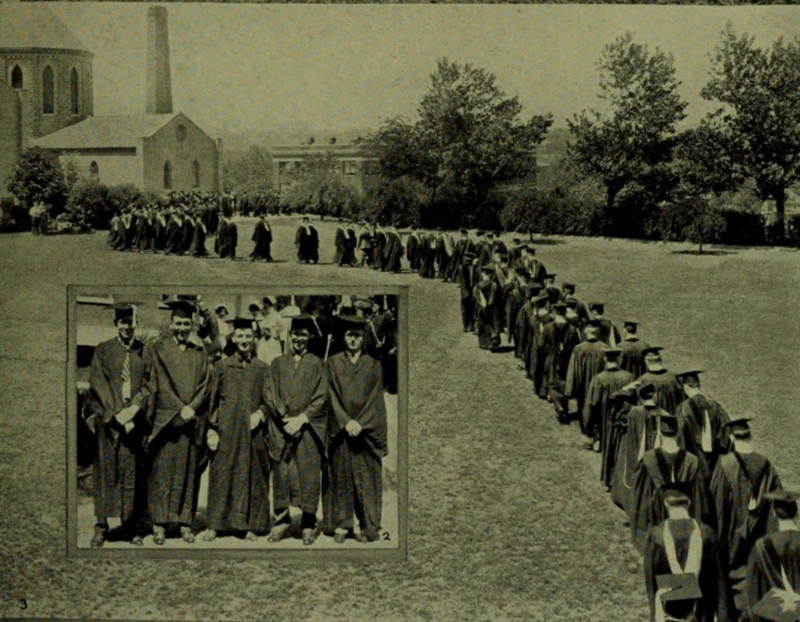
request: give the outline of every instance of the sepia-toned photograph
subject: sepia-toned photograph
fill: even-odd
[[[398,387],[398,295],[245,295],[222,292],[205,295],[142,292],[130,287],[110,295],[76,293],[75,368],[77,395],[76,444],[72,449],[77,466],[76,548],[184,547],[213,549],[319,547],[371,544],[370,549],[398,547]]]
[[[50,619],[257,620],[291,616],[312,620],[500,620],[632,622],[759,622],[800,620],[800,438],[797,414],[800,384],[800,6],[301,6],[208,3],[2,2],[0,18],[0,445],[1,617]]]

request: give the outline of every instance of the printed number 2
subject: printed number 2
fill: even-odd
[[[383,539],[384,541],[388,541],[390,540],[390,536],[389,532],[383,532]]]
[[[26,599],[22,598],[24,599],[20,599],[19,604],[20,602],[20,607],[23,611],[24,610],[28,608],[28,605]]]

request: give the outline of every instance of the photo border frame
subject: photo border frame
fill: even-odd
[[[65,383],[66,415],[66,555],[68,559],[110,559],[145,560],[156,559],[277,561],[288,560],[304,562],[393,562],[408,561],[408,413],[409,389],[409,286],[399,285],[296,285],[288,283],[271,283],[263,285],[229,285],[153,284],[112,285],[75,283],[67,286],[67,349]],[[77,295],[97,291],[112,294],[183,292],[206,295],[223,293],[227,295],[252,295],[256,291],[261,295],[398,295],[398,341],[401,345],[398,354],[398,428],[397,432],[398,472],[398,546],[394,548],[376,549],[318,549],[292,550],[263,548],[255,549],[104,549],[78,548],[77,543],[78,474],[77,459]]]

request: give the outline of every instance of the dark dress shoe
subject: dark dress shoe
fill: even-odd
[[[105,541],[105,535],[107,531],[106,527],[95,526],[94,535],[90,543],[91,548],[101,548]]]
[[[355,534],[354,538],[356,542],[364,544],[369,542],[369,540],[367,536],[362,532]]]
[[[143,546],[143,540],[142,536],[138,535],[135,535],[131,540],[131,544],[135,546]]]

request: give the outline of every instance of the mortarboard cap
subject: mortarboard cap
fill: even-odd
[[[690,369],[676,374],[677,379],[684,384],[688,384],[690,386],[699,386],[700,379],[699,378],[699,374],[703,373],[702,370],[694,369]]]
[[[638,320],[629,318],[623,321],[623,326],[627,327],[631,326],[635,328],[636,327],[641,323]]]
[[[622,349],[615,347],[606,347],[603,351],[605,357],[610,358],[619,358],[622,354]]]
[[[702,598],[703,594],[700,586],[698,577],[695,572],[687,573],[656,575],[656,589],[661,594],[660,598],[662,603],[672,602],[695,601]]]
[[[343,331],[352,330],[364,330],[366,325],[366,320],[356,315],[337,315],[337,322]]]
[[[261,311],[261,307],[258,303],[254,302],[248,306],[248,310],[252,312],[253,311]]]
[[[269,305],[274,306],[277,302],[277,298],[274,296],[270,295],[263,297],[262,302],[265,306]]]
[[[121,302],[113,305],[114,315],[114,321],[126,320],[130,319],[135,325],[136,321],[136,306],[141,303],[127,302]]]
[[[165,303],[171,309],[172,315],[185,318],[192,319],[196,311],[195,305],[191,302],[187,300],[176,300]]]
[[[753,419],[746,417],[737,417],[724,424],[730,431],[731,434],[736,438],[745,440],[751,438],[751,431],[749,423]]]
[[[668,437],[675,437],[678,433],[678,417],[674,415],[664,412],[662,412],[658,415],[659,419],[659,428],[662,435]]]
[[[578,304],[578,300],[573,297],[566,297],[564,300],[564,304],[569,308],[573,309],[577,309]]]
[[[518,237],[515,237],[511,240],[516,244],[520,244],[522,240]]]
[[[537,296],[534,300],[534,301],[537,307],[542,307],[546,306],[549,301],[549,296],[545,293],[546,294],[541,294]]]
[[[486,233],[482,230],[478,230],[476,233],[476,236],[484,236],[485,234]]]
[[[652,399],[655,395],[655,385],[652,383],[645,383],[638,387],[638,391],[639,397],[643,400],[647,400]]]
[[[565,291],[569,291],[573,293],[575,292],[576,288],[575,284],[567,282],[562,283],[562,289]]]
[[[291,322],[291,331],[295,331],[305,329],[312,333],[316,332],[316,326],[310,315],[303,314],[292,317]]]
[[[555,279],[557,275],[554,273],[548,273],[544,275],[545,280],[546,279],[550,279],[555,280]]]
[[[558,302],[553,305],[553,309],[556,313],[560,315],[564,315],[566,311],[566,305],[562,302]]]
[[[224,305],[220,305],[216,307],[215,312],[216,313],[218,314],[222,312],[223,311],[228,314],[228,310],[226,306]]]
[[[783,490],[776,490],[764,494],[761,498],[770,502],[777,517],[784,520],[790,520],[796,517],[798,512],[797,501],[796,496]]]
[[[685,481],[666,482],[661,488],[661,492],[663,500],[669,502],[673,505],[687,505],[692,497],[693,489],[691,482]]]
[[[597,329],[598,328],[602,326],[601,321],[595,318],[592,318],[586,322],[586,326],[589,327]]]
[[[234,330],[240,330],[253,329],[253,320],[254,319],[250,318],[237,317],[230,321],[230,322]]]
[[[604,311],[605,303],[603,302],[590,302],[589,305],[589,309],[591,310],[595,310]]]

